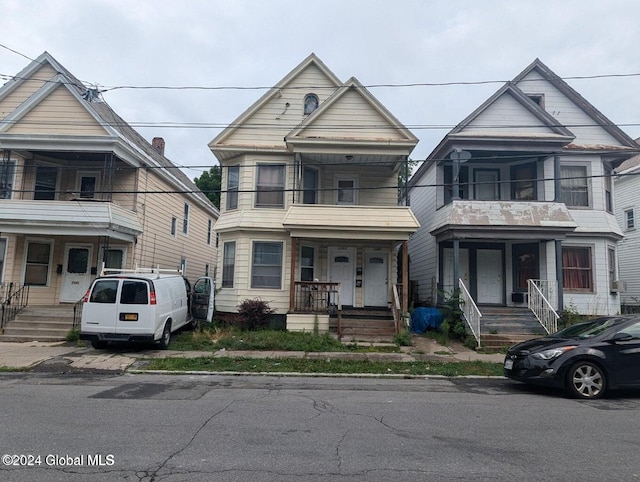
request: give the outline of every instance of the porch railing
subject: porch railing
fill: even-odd
[[[463,312],[463,316],[473,335],[477,342],[477,346],[479,349],[481,344],[480,335],[480,321],[482,314],[478,308],[462,279],[459,280],[460,292],[460,297],[462,306],[460,307]]]
[[[534,314],[545,330],[549,334],[557,332],[557,323],[559,316],[552,305],[551,301],[557,291],[557,285],[555,281],[551,280],[540,280],[528,279],[528,307]]]
[[[14,283],[13,282],[0,286],[1,315],[0,324],[0,331],[3,330],[7,323],[15,318],[16,315],[28,304],[29,290],[29,285],[23,286],[14,292]]]
[[[338,337],[342,337],[342,330],[341,321],[342,309],[340,292],[341,290],[341,283],[337,282],[301,281],[294,282],[294,302],[293,311],[297,313],[326,313],[337,316],[337,329]]]

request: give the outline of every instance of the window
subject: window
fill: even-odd
[[[537,196],[536,181],[536,163],[531,163],[522,165],[511,167],[511,200],[523,201],[536,200]]]
[[[175,237],[176,236],[177,228],[177,219],[174,215],[171,220],[171,235]]]
[[[283,246],[281,242],[256,242],[253,243],[253,250],[251,284],[251,288],[266,288],[281,289],[282,269],[282,254]]]
[[[94,286],[89,301],[92,303],[106,303],[113,304],[116,302],[116,298],[119,281],[116,279],[110,280],[97,280]]]
[[[284,189],[285,165],[260,165],[257,167],[256,198],[256,207],[284,207]]]
[[[225,242],[223,245],[223,258],[222,281],[222,288],[233,288],[234,284],[235,260],[236,243],[235,242]]]
[[[356,179],[338,178],[336,187],[337,189],[337,204],[342,204],[349,205],[356,204]]]
[[[605,207],[607,212],[613,213],[612,185],[612,178],[613,174],[611,169],[607,167],[605,170],[605,175],[604,179],[605,187],[605,199],[606,205]]]
[[[185,257],[181,257],[180,266],[180,272],[184,275],[182,276],[186,276],[187,268],[187,260]]]
[[[315,278],[315,248],[311,246],[301,246],[301,257],[300,264],[301,268],[300,281],[313,281]]]
[[[78,173],[77,188],[79,192],[80,198],[87,199],[94,199],[98,188],[98,184],[99,174],[95,172],[87,172],[83,173]]]
[[[189,204],[185,202],[184,206],[183,225],[182,231],[184,235],[188,235],[189,221]]]
[[[55,200],[57,181],[57,176],[58,172],[56,167],[38,166],[36,172],[34,200]]]
[[[589,206],[588,183],[587,174],[587,166],[561,166],[561,201],[568,206],[578,207],[581,206]]]
[[[539,106],[544,109],[545,108],[544,101],[544,94],[526,94],[528,98],[538,105]]]
[[[633,209],[629,209],[624,211],[625,224],[626,230],[631,230],[635,229],[635,222],[634,211]]]
[[[592,292],[593,288],[591,247],[562,247],[562,254],[563,285],[565,290],[578,291],[585,291]]]
[[[122,284],[120,300],[120,304],[148,304],[149,299],[148,294],[148,285],[146,281],[123,280]]]
[[[208,220],[207,235],[207,245],[211,246],[212,236],[212,220],[210,219]]]
[[[318,191],[318,172],[317,170],[305,167],[303,173],[303,204],[316,204],[318,201],[317,197]]]
[[[0,199],[11,199],[12,195],[12,191],[14,183],[15,173],[15,161],[5,161],[0,164]]]
[[[476,169],[473,171],[474,179],[474,198],[477,200],[500,200],[500,174],[499,170],[489,169]]]
[[[52,242],[38,242],[28,241],[26,251],[27,252],[24,276],[24,284],[35,286],[47,286],[49,282],[49,275],[52,250]]]
[[[3,274],[4,270],[4,262],[6,257],[6,253],[7,241],[5,238],[0,238],[0,283],[2,282],[4,278]]]
[[[115,248],[103,250],[102,256],[101,258],[105,264],[105,268],[120,269],[124,268],[125,254],[125,248]]]
[[[304,116],[309,115],[317,109],[319,105],[319,100],[316,95],[311,93],[306,95],[304,99]]]
[[[608,267],[610,287],[612,283],[617,280],[616,275],[616,262],[615,249],[609,246],[607,250],[608,256]]]
[[[239,166],[229,166],[227,173],[227,185],[226,202],[226,206],[227,210],[237,209],[238,203],[238,198],[239,176]]]

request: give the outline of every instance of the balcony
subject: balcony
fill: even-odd
[[[136,213],[111,203],[105,202],[79,201],[44,201],[22,200],[3,200],[0,204],[0,232],[16,234],[37,235],[90,236],[105,236],[129,242],[133,242],[136,236],[140,235],[143,230]]]
[[[549,238],[563,238],[566,234],[574,231],[578,227],[564,203],[537,201],[496,201],[454,200],[437,210],[430,228],[430,233],[440,239],[465,238],[530,238],[538,236],[542,239]]]

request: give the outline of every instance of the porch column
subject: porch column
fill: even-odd
[[[559,156],[555,155],[554,158],[554,202],[561,202],[561,173]]]
[[[295,312],[295,282],[296,262],[297,238],[291,236],[291,244],[290,267],[290,293],[289,312]]]
[[[408,313],[409,284],[408,263],[408,242],[405,240],[402,245],[402,287],[403,285],[402,294],[402,309],[403,313]]]
[[[557,290],[558,311],[559,313],[563,311],[563,282],[562,259],[562,240],[555,240],[555,246],[556,268]]]
[[[453,241],[453,270],[454,292],[456,292],[460,289],[459,282],[459,264],[460,260],[459,245],[459,240],[455,239]]]

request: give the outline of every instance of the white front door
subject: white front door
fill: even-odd
[[[60,295],[60,302],[77,302],[84,296],[91,282],[91,272],[92,246],[88,245],[70,244],[65,245],[65,254],[62,274],[63,278]]]
[[[481,249],[477,249],[477,276],[478,280],[477,287],[477,302],[491,304],[503,304],[503,285],[502,250]]]
[[[354,296],[356,253],[356,248],[328,248],[329,264],[329,282],[341,282],[341,304],[351,306],[355,305]]]
[[[371,252],[365,254],[364,265],[364,305],[375,307],[386,307],[388,303],[388,271],[387,264],[388,254],[380,252]]]

